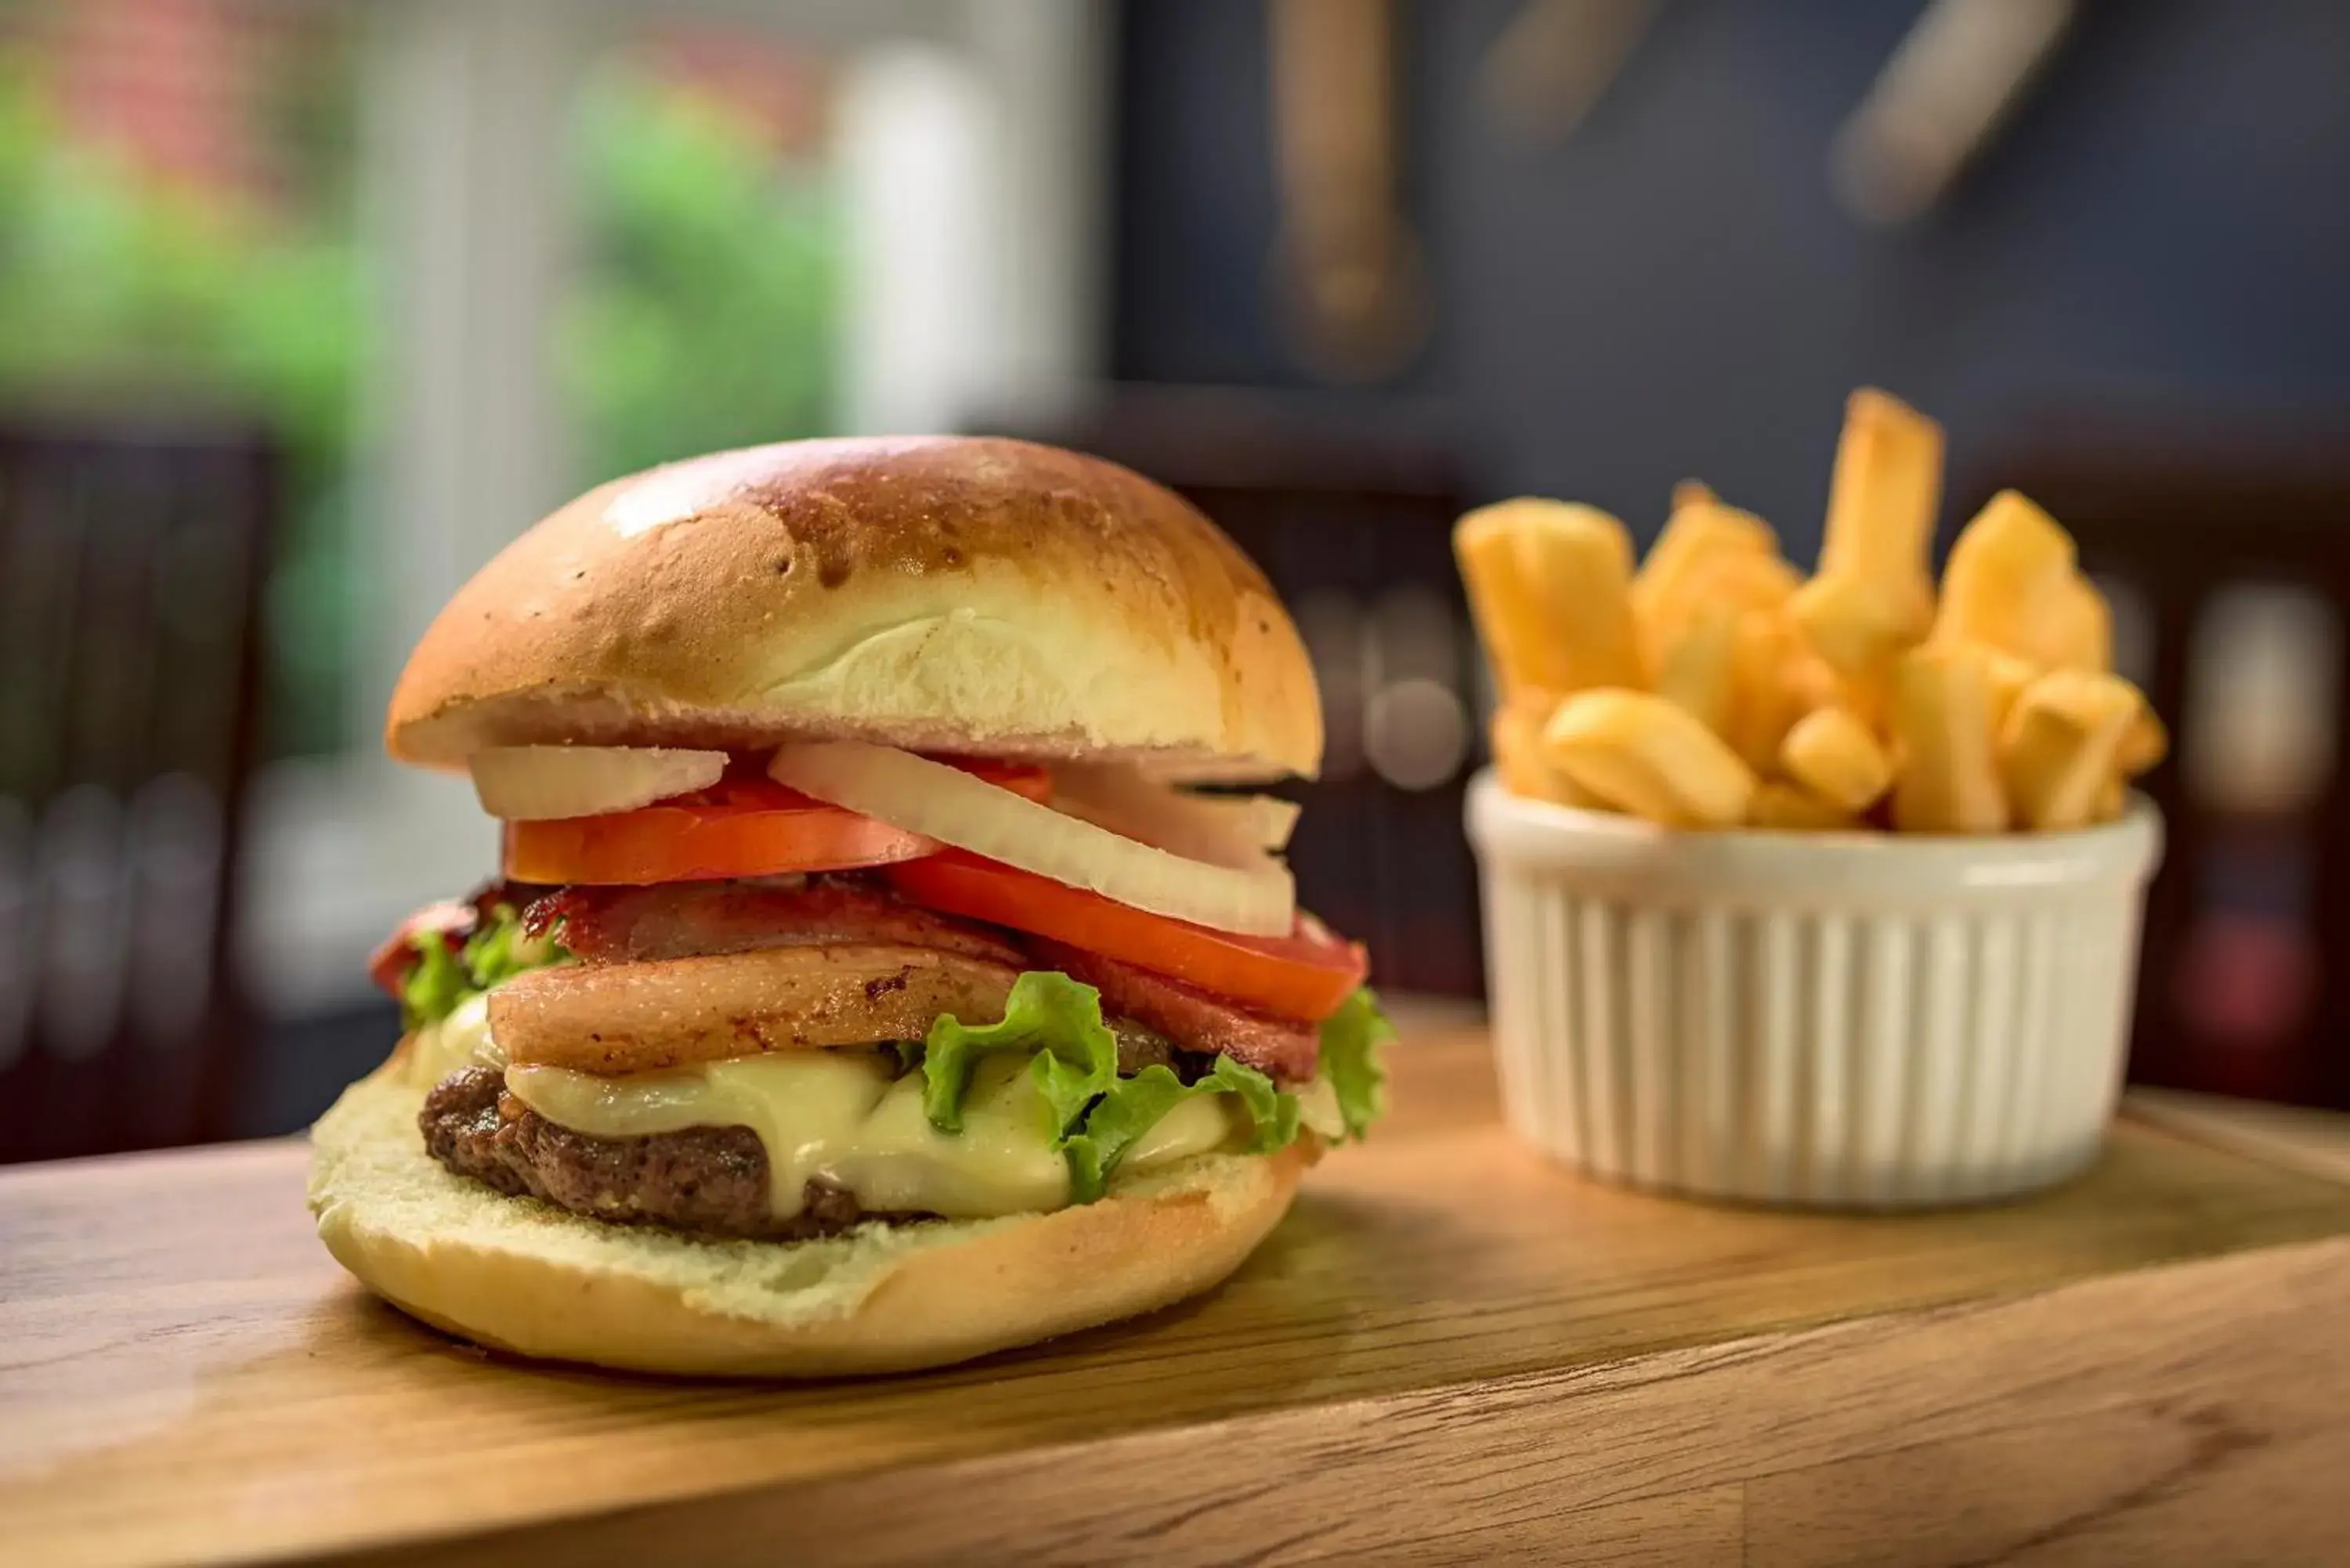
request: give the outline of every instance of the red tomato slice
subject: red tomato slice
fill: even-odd
[[[813,799],[758,775],[726,778],[712,788],[635,810],[596,816],[504,824],[504,872],[513,880],[549,884],[638,885],[837,870],[895,863],[934,852],[935,841]],[[1050,777],[1042,767],[960,760],[954,764],[1032,800],[1049,796]]]
[[[1301,911],[1294,933],[1284,938],[1244,937],[1159,916],[959,850],[950,849],[890,867],[885,874],[903,896],[928,907],[1035,933],[1163,974],[1274,1014],[1312,1021],[1326,1018],[1361,983],[1368,969],[1364,949],[1337,938]]]

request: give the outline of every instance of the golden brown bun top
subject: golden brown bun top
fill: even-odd
[[[1011,440],[930,437],[808,441],[712,454],[609,483],[572,502],[517,539],[462,587],[424,634],[396,686],[386,742],[399,760],[451,768],[487,744],[660,744],[754,749],[789,737],[850,737],[933,752],[1011,755],[1120,755],[1191,777],[1312,776],[1319,765],[1323,728],[1311,666],[1295,629],[1261,573],[1210,521],[1176,495],[1113,463]]]

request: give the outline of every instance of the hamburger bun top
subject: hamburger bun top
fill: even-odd
[[[453,769],[480,747],[516,744],[653,744],[751,750],[795,738],[853,738],[935,753],[1130,759],[1167,776],[1244,780],[1316,773],[1323,742],[1318,697],[1304,644],[1262,574],[1210,521],[1175,494],[1115,464],[1052,448],[1008,440],[936,437],[805,441],[712,454],[608,483],[569,504],[515,540],[461,588],[425,632],[398,682],[388,714],[387,747],[400,761]]]

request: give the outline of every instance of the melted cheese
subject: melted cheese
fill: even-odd
[[[469,995],[441,1023],[418,1029],[412,1035],[402,1067],[402,1075],[411,1085],[428,1089],[466,1065],[481,1064],[504,1069],[506,1060],[492,1036],[487,1014],[487,993]]]
[[[1032,1085],[1024,1054],[993,1054],[980,1058],[964,1100],[962,1133],[941,1133],[922,1115],[922,1075],[902,1073],[893,1053],[830,1050],[782,1053],[672,1072],[609,1078],[535,1064],[508,1067],[505,1085],[517,1098],[553,1123],[597,1137],[627,1137],[705,1127],[748,1126],[768,1153],[772,1213],[785,1219],[801,1211],[806,1182],[816,1178],[853,1194],[864,1209],[972,1218],[1055,1210],[1069,1202],[1069,1179],[1065,1157],[1050,1148],[1051,1114]],[[1241,1129],[1224,1096],[1185,1101],[1130,1148],[1120,1170],[1136,1172],[1234,1145]]]

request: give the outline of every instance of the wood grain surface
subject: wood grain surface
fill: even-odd
[[[499,1361],[425,1331],[359,1293],[318,1250],[300,1202],[305,1151],[281,1143],[0,1173],[0,1563],[178,1563],[337,1557],[379,1561],[1301,1562],[1320,1560],[1827,1563],[2316,1562],[2350,1524],[2341,1476],[2350,1459],[2350,1187],[2271,1158],[2253,1135],[2223,1147],[2125,1119],[2099,1167],[2066,1189],[2024,1204],[1898,1220],[1789,1214],[1685,1203],[1593,1185],[1547,1165],[1500,1133],[1482,1037],[1463,1028],[1422,1028],[1399,1052],[1398,1115],[1371,1144],[1327,1159],[1276,1236],[1223,1291],[1155,1318],[934,1375],[801,1386],[673,1384]]]

